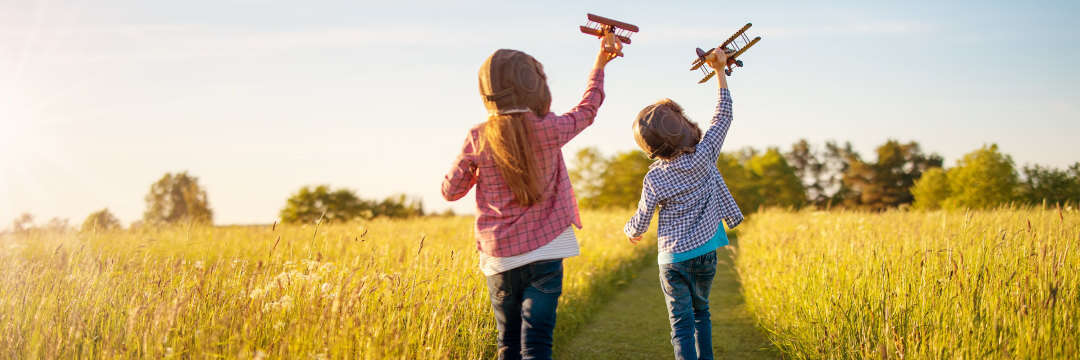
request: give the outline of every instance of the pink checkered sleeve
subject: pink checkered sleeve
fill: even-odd
[[[450,202],[461,198],[476,184],[477,179],[476,175],[477,171],[473,142],[473,134],[470,132],[466,139],[461,152],[455,161],[454,165],[445,176],[441,188],[443,197]]]
[[[603,88],[604,76],[604,72],[603,68],[594,68],[591,72],[586,90],[579,104],[566,113],[555,118],[555,128],[557,135],[557,142],[560,147],[567,143],[587,127],[592,124],[600,106],[604,100],[605,94]]]

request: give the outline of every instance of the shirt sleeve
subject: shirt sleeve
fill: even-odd
[[[657,196],[653,190],[647,176],[643,182],[642,191],[636,212],[624,226],[624,232],[628,237],[632,238],[640,236],[646,232],[649,226],[652,217],[658,204]]]
[[[449,201],[457,200],[463,197],[476,184],[476,175],[477,165],[475,159],[476,154],[474,150],[472,133],[470,132],[466,139],[462,149],[453,166],[445,176],[442,185],[442,194],[445,199]]]
[[[563,115],[558,116],[554,119],[556,132],[557,142],[560,147],[566,144],[587,127],[592,124],[600,106],[604,100],[605,94],[603,89],[604,81],[604,70],[601,68],[594,68],[590,74],[587,88],[579,104]]]
[[[729,90],[725,88],[719,88],[719,98],[715,114],[710,123],[710,126],[697,147],[695,153],[702,157],[699,161],[716,162],[730,126],[733,118],[732,111],[732,99]]]

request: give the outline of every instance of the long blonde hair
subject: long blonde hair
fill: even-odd
[[[492,116],[485,124],[480,147],[482,151],[489,148],[497,167],[518,203],[525,206],[530,206],[542,200],[543,195],[540,171],[541,160],[534,150],[533,126],[523,113]]]

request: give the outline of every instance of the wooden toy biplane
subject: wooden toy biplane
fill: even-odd
[[[587,34],[596,36],[599,38],[603,38],[609,34],[613,35],[615,39],[624,44],[631,44],[630,36],[639,31],[638,27],[634,25],[619,21],[603,17],[589,13],[587,16],[587,23],[579,27],[581,32]],[[617,56],[623,56],[620,50]]]
[[[752,26],[752,23],[747,23],[733,35],[721,44],[720,48],[722,48],[728,56],[726,67],[724,71],[726,75],[730,76],[734,67],[743,67],[743,61],[736,58],[745,52],[756,43],[761,40],[760,35],[751,39],[746,35],[746,31]],[[697,59],[692,63],[691,71],[696,70],[700,68],[706,76],[697,83],[704,83],[716,75],[716,69],[711,69],[705,60],[716,48],[705,51],[698,47],[696,50]]]

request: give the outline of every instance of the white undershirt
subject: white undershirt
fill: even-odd
[[[490,276],[528,264],[533,262],[545,260],[566,258],[580,255],[580,251],[572,225],[568,228],[549,243],[531,251],[518,255],[507,257],[494,257],[479,251],[479,265],[482,271],[485,276]]]

